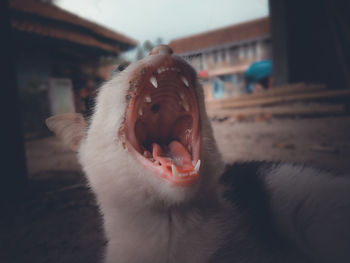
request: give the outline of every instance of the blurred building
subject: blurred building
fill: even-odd
[[[169,43],[173,50],[187,60],[196,70],[204,82],[204,86],[207,100],[216,99],[235,96],[244,91],[244,73],[253,62],[271,59],[271,48],[270,25],[268,17],[258,19],[222,28],[174,40]]]
[[[15,47],[15,62],[18,86],[20,91],[22,111],[24,122],[24,128],[26,132],[35,131],[44,127],[44,119],[53,114],[77,111],[86,112],[91,105],[91,98],[102,79],[99,73],[100,61],[102,57],[118,57],[119,54],[136,46],[137,42],[126,36],[89,21],[53,5],[33,0],[10,0],[10,15]]]

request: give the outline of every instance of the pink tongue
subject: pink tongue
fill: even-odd
[[[179,171],[179,172],[192,171],[193,167],[192,163],[191,156],[184,146],[180,143],[177,141],[172,141],[168,146],[170,151],[165,154],[163,152],[162,148],[156,143],[152,144],[153,148],[152,150],[153,158],[161,163],[162,166],[171,166],[172,163],[175,164]]]

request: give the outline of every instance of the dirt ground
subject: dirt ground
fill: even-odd
[[[1,217],[0,224],[0,262],[13,263],[21,262],[32,263],[56,262],[73,263],[92,263],[97,262],[101,255],[105,242],[101,225],[101,219],[93,196],[87,186],[74,153],[63,147],[57,139],[52,137],[26,142],[27,162],[30,180],[26,198],[15,210],[13,215]],[[213,122],[215,136],[224,158],[227,162],[255,160],[266,160],[295,162],[344,173],[350,173],[350,117],[338,117],[293,119],[274,119],[260,122],[254,121],[237,122],[229,120],[222,122]]]
[[[350,172],[350,117],[330,117],[326,118],[281,119],[273,119],[269,121],[255,122],[233,122],[228,121],[220,123],[214,123],[214,131],[217,142],[225,160],[228,162],[254,160],[263,160],[293,162],[313,166],[324,169],[330,169],[339,172]]]

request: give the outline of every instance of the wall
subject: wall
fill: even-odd
[[[23,128],[26,133],[31,133],[36,131],[45,129],[45,125],[44,120],[50,116],[50,111],[47,93],[47,84],[48,80],[51,75],[51,65],[48,50],[17,50],[15,60],[17,79],[19,88],[21,105],[21,109],[23,120]]]

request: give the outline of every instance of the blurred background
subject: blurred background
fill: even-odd
[[[349,114],[350,96],[350,5],[348,1],[334,0],[241,0],[192,1],[150,0],[146,1],[92,0],[1,0],[1,29],[3,33],[1,53],[2,103],[1,149],[3,170],[1,174],[0,262],[98,262],[105,242],[101,226],[101,219],[94,199],[87,186],[75,154],[61,144],[47,129],[44,122],[47,117],[61,113],[80,112],[87,118],[91,115],[97,90],[117,67],[123,67],[147,55],[155,45],[167,44],[194,67],[204,88],[206,105],[220,149],[226,162],[260,160],[296,162],[342,173],[350,173],[350,118]]]

